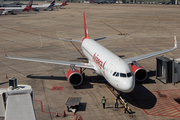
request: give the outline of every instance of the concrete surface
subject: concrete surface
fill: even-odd
[[[5,47],[6,53],[10,56],[36,58],[67,61],[71,61],[84,62],[81,55],[77,51],[70,42],[59,41],[57,34],[62,38],[71,38],[79,41],[84,36],[83,19],[82,12],[86,11],[89,34],[91,38],[99,38],[107,36],[109,37],[105,39],[97,42],[109,49],[116,54],[125,58],[131,57],[161,50],[172,48],[174,44],[173,35],[177,36],[178,46],[180,37],[179,33],[180,29],[180,21],[179,6],[171,5],[154,5],[120,4],[90,4],[70,3],[62,9],[55,9],[54,11],[26,12],[15,15],[0,15],[0,69],[1,67],[0,76],[0,88],[8,88],[7,78],[5,79],[6,73],[8,77],[16,77],[18,81],[18,84],[27,84],[32,86],[33,92],[34,105],[37,117],[38,120],[57,120],[61,119],[68,120],[74,120],[74,114],[68,112],[65,104],[68,97],[82,97],[81,102],[80,109],[76,114],[82,116],[83,120],[110,120],[108,119],[117,120],[121,119],[126,120],[132,119],[143,120],[150,120],[154,119],[159,120],[178,120],[180,117],[173,114],[179,114],[179,103],[174,101],[172,102],[169,97],[174,89],[179,90],[180,84],[164,84],[155,78],[156,61],[155,57],[140,61],[139,64],[146,67],[149,77],[144,83],[137,83],[133,92],[129,94],[122,94],[124,98],[129,102],[129,107],[134,108],[132,114],[124,114],[122,105],[119,105],[120,108],[116,109],[114,107],[114,97],[104,83],[105,82],[104,78],[99,77],[90,70],[85,70],[86,76],[84,83],[80,87],[76,88],[73,87],[67,82],[65,77],[66,73],[70,67],[66,66],[14,60],[4,58],[3,43]],[[173,58],[180,58],[180,49],[178,48],[177,50],[164,54],[166,57]],[[166,114],[161,114],[170,103],[170,107],[176,108],[177,111],[169,113],[172,117]],[[103,109],[101,102],[102,96],[106,96],[107,100],[106,109]],[[62,114],[59,113],[60,117],[55,117],[55,112],[61,113],[65,110],[68,117],[62,118]],[[63,90],[50,90],[54,87],[63,87]],[[123,33],[127,33],[130,35],[118,35],[117,30]],[[156,108],[163,100],[165,104],[161,105],[157,110]],[[100,21],[102,21],[116,29],[116,30],[109,27]],[[173,97],[178,99],[178,91]],[[80,43],[74,43],[80,49]],[[166,94],[166,97],[162,98],[160,94]],[[153,114],[150,110],[156,111]],[[163,93],[165,90],[170,92]]]

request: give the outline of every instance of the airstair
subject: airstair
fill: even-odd
[[[120,93],[111,86],[110,88],[110,85],[106,84],[106,85],[108,88],[119,101],[125,108],[125,101],[122,96],[123,95],[119,94]],[[128,109],[129,113],[132,113],[132,109],[134,108],[130,108],[128,105]]]

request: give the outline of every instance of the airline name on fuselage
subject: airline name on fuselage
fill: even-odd
[[[104,62],[98,58],[99,54],[95,55],[97,54],[95,53],[92,58],[94,62],[98,65],[100,69],[103,68],[103,70],[106,62],[107,61]]]

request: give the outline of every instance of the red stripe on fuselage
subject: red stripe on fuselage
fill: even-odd
[[[0,8],[0,10],[3,10],[4,12],[5,8]]]

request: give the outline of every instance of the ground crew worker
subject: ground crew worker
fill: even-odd
[[[128,104],[125,100],[125,109],[124,113],[126,113],[126,110],[129,114],[128,109]]]
[[[115,108],[118,108],[118,100],[119,99],[115,98]]]
[[[105,109],[106,100],[104,95],[101,101],[101,102],[103,105],[103,109]]]

